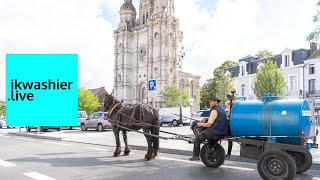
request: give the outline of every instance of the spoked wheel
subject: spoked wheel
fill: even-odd
[[[201,147],[200,156],[202,161],[206,166],[211,167],[217,168],[223,164],[225,160],[225,151],[223,147],[219,144],[218,143],[215,145],[211,145],[208,143],[204,145],[203,145],[202,149]]]
[[[307,171],[311,166],[312,164],[312,157],[311,153],[307,150],[307,152],[306,153],[294,152],[288,152],[294,160],[297,168],[297,173],[300,174]]]
[[[203,131],[203,128],[196,125],[195,125],[193,129],[193,131],[194,135],[198,135],[199,133]]]
[[[270,150],[261,154],[258,160],[257,164],[257,168],[260,175],[263,179],[268,180],[280,179],[285,180],[291,180],[295,178],[296,172],[297,171],[295,163],[293,159],[288,153],[280,151],[281,150]]]

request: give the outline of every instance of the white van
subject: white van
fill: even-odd
[[[190,125],[191,121],[191,108],[189,107],[182,107],[182,123],[180,120],[180,107],[174,107],[170,108],[160,108],[159,111],[159,116],[161,124],[161,125],[166,124],[170,124],[174,126],[177,126],[181,124],[186,125]]]

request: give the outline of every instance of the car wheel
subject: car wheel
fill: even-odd
[[[86,131],[87,129],[84,124],[81,124],[81,129],[82,131]]]
[[[67,126],[68,131],[69,130],[72,130],[72,126]]]
[[[26,131],[29,132],[31,131],[31,128],[28,126],[26,126]]]
[[[2,125],[0,123],[0,129],[2,129]]]
[[[99,132],[103,132],[104,130],[104,128],[102,124],[99,124],[98,126],[98,130]]]
[[[175,120],[172,121],[172,126],[178,126],[178,122]]]
[[[61,131],[61,127],[60,126],[57,130],[57,131]]]

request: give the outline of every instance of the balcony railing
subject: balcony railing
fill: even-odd
[[[312,97],[320,97],[320,90],[316,90],[312,92],[310,91],[306,91],[306,97],[309,97],[307,98]]]

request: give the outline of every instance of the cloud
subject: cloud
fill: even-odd
[[[183,45],[185,46],[186,55],[183,65],[184,71],[200,75],[202,83],[207,79],[212,77],[213,69],[229,58],[236,60],[249,54],[254,54],[260,49],[269,49],[275,53],[279,53],[287,47],[292,49],[303,48],[309,48],[305,38],[314,26],[311,19],[316,10],[315,6],[316,0],[309,1],[295,0],[226,0],[210,1],[210,7],[207,7],[209,0],[175,0],[176,17],[180,19],[180,28],[184,33]],[[113,85],[113,68],[114,64],[113,45],[113,32],[119,21],[119,9],[123,1],[95,0],[27,0],[1,0],[0,6],[0,99],[4,98],[5,88],[5,53],[79,53],[79,84],[88,88],[104,86],[110,91]],[[137,10],[139,10],[138,0],[133,0]]]
[[[48,0],[44,1],[40,0],[31,0],[27,1],[21,0],[0,1],[0,88],[0,99],[4,98],[5,90],[5,54],[10,53],[77,53],[79,56],[79,85],[89,88],[104,86],[111,91],[113,84],[113,66],[114,62],[113,53],[113,29],[111,24],[102,17],[101,5],[103,1],[94,0],[86,1],[73,0],[63,1]]]
[[[230,59],[236,60],[248,55],[254,55],[259,49],[269,49],[275,53],[279,53],[287,47],[292,49],[303,48],[309,48],[305,38],[309,32],[314,28],[311,19],[315,11],[315,5],[316,1],[286,0],[279,1],[275,0],[218,0],[214,10],[200,5],[203,0],[176,0],[176,16],[180,19],[181,25],[181,30],[184,31],[184,39],[183,43],[186,48],[186,55],[183,70],[201,75],[202,77],[201,82],[203,83],[207,79],[212,77],[213,69],[222,64],[225,60]]]

